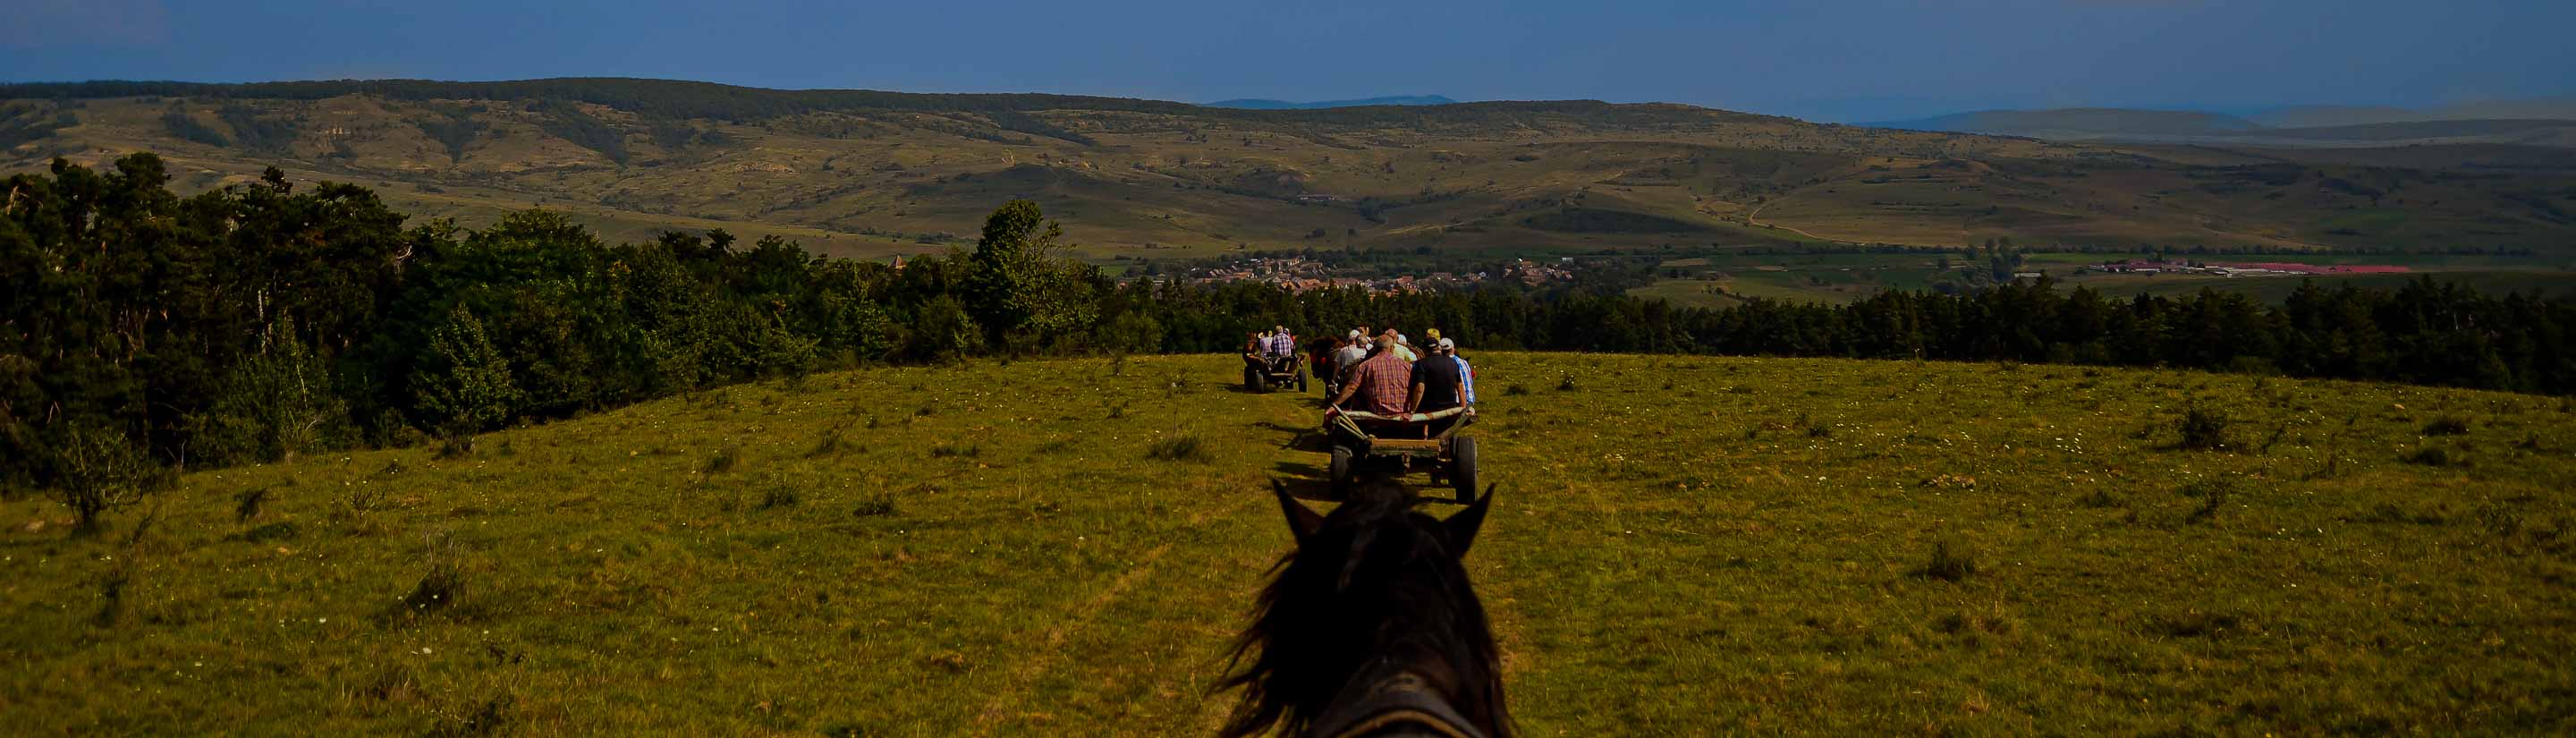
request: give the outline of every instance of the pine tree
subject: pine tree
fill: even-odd
[[[434,427],[453,436],[486,430],[508,420],[521,396],[513,381],[508,363],[489,339],[480,320],[461,304],[451,312],[450,320],[433,333],[431,347],[436,366],[413,377],[413,385],[418,393],[418,407]]]

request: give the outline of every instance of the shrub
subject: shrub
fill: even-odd
[[[2154,631],[2170,637],[2202,637],[2216,635],[2236,628],[2241,622],[2237,616],[2223,613],[2209,613],[2195,610],[2178,615],[2157,618],[2149,625]]]
[[[291,540],[299,534],[299,528],[291,521],[281,521],[258,526],[229,537],[232,539],[247,542],[263,542],[275,540]]]
[[[273,488],[263,487],[243,492],[236,497],[236,522],[246,522],[256,519],[262,514],[264,503]]]
[[[447,437],[441,441],[435,453],[435,458],[442,460],[452,460],[470,457],[475,451],[476,441],[473,436],[466,434],[458,434]]]
[[[2431,420],[2422,428],[2421,435],[2426,436],[2445,436],[2464,435],[2469,431],[2470,420],[2464,416],[2446,415]]]
[[[124,607],[122,595],[131,581],[131,564],[127,563],[113,567],[100,584],[101,607],[93,618],[93,625],[104,628],[113,627],[121,617]]]
[[[1177,433],[1157,441],[1148,449],[1148,457],[1159,460],[1204,463],[1213,462],[1213,454],[1206,443],[1195,433]]]
[[[972,458],[980,455],[980,447],[976,445],[955,445],[943,443],[932,446],[928,453],[931,458]]]
[[[888,516],[895,514],[896,510],[893,498],[889,495],[879,494],[862,499],[855,507],[853,511],[853,517],[865,517]]]
[[[2180,491],[2184,496],[2201,499],[2201,505],[2186,517],[2186,522],[2199,523],[2211,520],[2237,491],[2236,482],[2223,478],[2212,478],[2195,481],[2184,486]]]
[[[1523,396],[1529,394],[1527,387],[1521,384],[1515,383],[1505,387],[1503,394],[1507,396]]]
[[[843,430],[837,426],[825,432],[807,456],[811,458],[837,455],[842,452],[845,447]]]
[[[2465,464],[2465,459],[2441,446],[2425,445],[2401,457],[2404,462],[2431,467],[2446,467]]]
[[[1577,389],[1577,385],[1574,377],[1570,373],[1562,376],[1561,380],[1557,386],[1557,390],[1562,392],[1567,391],[1573,391]]]
[[[403,605],[413,612],[433,612],[449,608],[465,591],[467,581],[465,573],[459,564],[459,547],[451,540],[441,537],[431,543],[427,571],[411,592],[402,599]]]
[[[781,485],[773,486],[766,490],[758,509],[765,510],[797,506],[801,501],[799,495],[791,488]]]
[[[76,518],[76,532],[95,533],[107,512],[141,501],[146,494],[168,484],[171,474],[148,459],[144,451],[117,430],[84,424],[69,429],[56,453],[57,476],[51,490],[56,500],[71,508]]]
[[[1952,539],[1943,539],[1936,542],[1930,559],[1922,574],[1929,578],[1953,582],[1961,581],[1975,573],[1977,567],[1974,551],[1963,542]]]
[[[710,458],[704,469],[706,474],[719,474],[731,472],[737,468],[741,461],[742,452],[740,446],[727,446]]]
[[[2217,411],[2196,406],[2188,409],[2178,428],[2180,435],[2177,447],[2188,450],[2223,450],[2230,446],[2227,435],[2230,421],[2224,414]]]

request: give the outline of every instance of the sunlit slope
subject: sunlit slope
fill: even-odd
[[[190,474],[154,513],[123,512],[103,538],[67,539],[61,509],[30,498],[0,503],[0,646],[11,725],[29,733],[594,733],[967,735],[1207,733],[1227,706],[1205,695],[1269,563],[1290,544],[1265,480],[1285,476],[1310,491],[1326,456],[1313,442],[1313,396],[1237,392],[1233,357],[1052,361],[859,371],[719,390],[480,438],[465,456],[428,448],[307,457],[288,464]],[[2559,398],[2206,374],[2032,366],[1470,353],[1479,368],[1484,474],[1502,495],[1469,564],[1498,628],[1515,715],[1529,734],[2400,731],[2549,733],[2567,727],[2570,538],[2576,507],[2576,414]],[[2223,450],[2175,450],[2186,406],[2224,415]],[[1928,575],[1938,541],[1953,551],[1955,581]]]
[[[1758,244],[1820,239],[1947,246],[2007,236],[2028,244],[2195,244],[2289,248],[2402,247],[2562,248],[2576,239],[2576,177],[2558,149],[2488,146],[2496,155],[2466,163],[2399,149],[2335,151],[2332,161],[2306,161],[2305,154],[2048,143],[2024,139],[1856,128],[1672,105],[1504,103],[1301,111],[1223,110],[1154,102],[1056,97],[1028,110],[977,110],[989,96],[884,96],[915,108],[758,109],[621,107],[566,98],[442,99],[351,94],[286,98],[233,95],[0,101],[0,167],[35,169],[57,154],[95,163],[135,149],[165,153],[184,188],[212,187],[277,165],[296,177],[374,184],[402,205],[479,225],[514,207],[562,208],[616,236],[723,225],[741,233],[789,235],[830,253],[863,256],[929,252],[967,236],[1000,200],[1035,197],[1097,255],[1205,255],[1249,247],[1581,249]]]

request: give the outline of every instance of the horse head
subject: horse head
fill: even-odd
[[[1301,503],[1276,481],[1273,487],[1297,545],[1278,562],[1235,649],[1221,688],[1244,690],[1223,735],[1250,736],[1281,726],[1284,734],[1326,737],[1401,735],[1504,738],[1510,734],[1497,654],[1488,622],[1462,564],[1490,507],[1493,490],[1444,520],[1415,510],[1418,499],[1408,492],[1363,494],[1323,515]]]

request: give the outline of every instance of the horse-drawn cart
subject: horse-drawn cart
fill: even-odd
[[[1345,492],[1363,467],[1393,468],[1398,474],[1422,469],[1436,477],[1444,476],[1461,503],[1473,501],[1478,477],[1476,439],[1459,433],[1476,418],[1471,408],[1459,407],[1431,412],[1389,416],[1337,409],[1328,410],[1324,428],[1332,442],[1329,479],[1336,494]]]
[[[1244,385],[1249,392],[1266,392],[1275,387],[1283,388],[1293,386],[1299,393],[1307,390],[1307,378],[1304,361],[1295,355],[1279,356],[1266,356],[1255,354],[1245,354]]]

